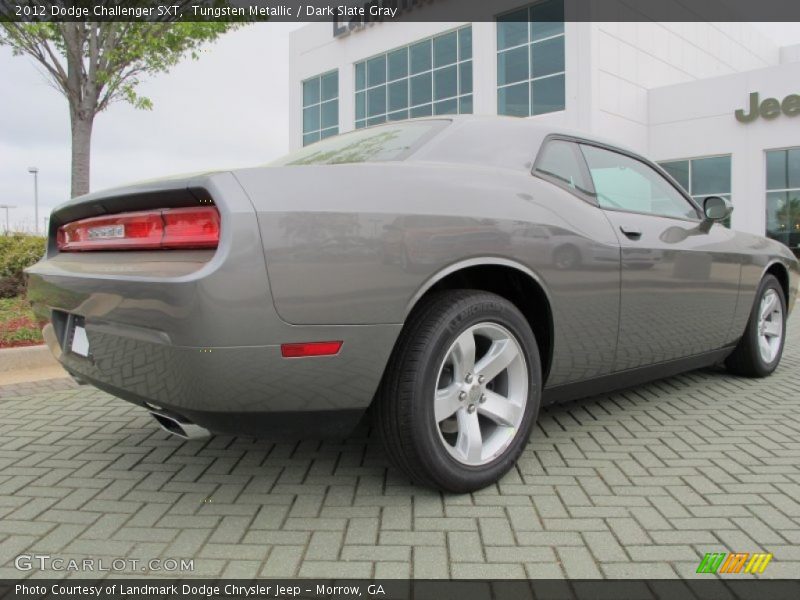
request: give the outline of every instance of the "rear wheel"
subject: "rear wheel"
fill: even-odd
[[[778,280],[772,275],[766,275],[760,284],[746,329],[734,352],[726,359],[725,364],[729,371],[735,374],[751,377],[766,377],[776,369],[780,361],[784,347],[786,323],[786,304],[783,290]]]
[[[460,290],[434,294],[416,309],[399,340],[376,399],[376,424],[391,460],[412,479],[422,484],[453,492],[473,491],[496,481],[512,467],[524,448],[539,410],[541,382],[541,369],[537,345],[529,324],[515,306],[500,296],[483,292]]]

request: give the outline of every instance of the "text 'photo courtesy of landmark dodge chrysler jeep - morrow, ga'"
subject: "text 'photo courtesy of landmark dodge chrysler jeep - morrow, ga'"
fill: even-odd
[[[499,479],[515,462],[530,437],[540,407],[722,362],[734,374],[761,378],[773,372],[781,359],[787,320],[798,289],[798,263],[788,248],[764,237],[733,231],[722,225],[732,210],[726,199],[711,196],[698,205],[656,164],[617,146],[521,119],[498,117],[451,117],[414,120],[369,128],[323,140],[266,166],[150,182],[79,197],[53,210],[46,257],[28,270],[30,296],[39,315],[50,321],[43,332],[52,351],[74,377],[148,409],[165,429],[191,439],[216,432],[272,438],[346,437],[369,409],[392,462],[416,482],[455,492],[479,489]]]

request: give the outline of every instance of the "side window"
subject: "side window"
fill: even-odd
[[[619,153],[588,145],[581,145],[581,149],[588,165],[599,205],[603,208],[629,211],[671,217],[697,219],[698,215],[696,209],[659,173],[643,162]]]
[[[587,180],[586,171],[582,163],[583,160],[576,144],[561,140],[553,140],[546,142],[535,164],[536,173],[562,186],[589,196],[593,196],[591,189],[591,183]]]

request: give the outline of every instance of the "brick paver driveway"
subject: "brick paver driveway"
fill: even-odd
[[[546,410],[518,467],[497,485],[473,495],[447,496],[411,486],[388,466],[378,440],[363,434],[343,442],[276,444],[226,436],[186,444],[162,432],[144,411],[93,389],[59,381],[0,388],[0,577],[63,576],[65,572],[16,571],[14,557],[34,553],[67,558],[193,558],[195,576],[420,577],[691,577],[705,552],[771,552],[775,556],[763,576],[797,577],[800,568],[800,322],[795,318],[781,368],[769,380],[743,380],[715,370],[699,371],[621,392]]]

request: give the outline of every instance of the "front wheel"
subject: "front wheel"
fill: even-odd
[[[495,482],[514,465],[526,444],[539,410],[541,391],[541,365],[536,340],[526,319],[514,305],[500,296],[484,292],[461,290],[436,293],[414,311],[396,347],[376,400],[376,424],[392,462],[416,482],[452,492],[474,491]]]
[[[772,275],[766,275],[757,290],[756,299],[745,332],[734,351],[725,361],[727,369],[734,374],[750,377],[766,377],[776,369],[781,359],[785,340],[786,318],[786,301],[782,287],[777,279]]]

